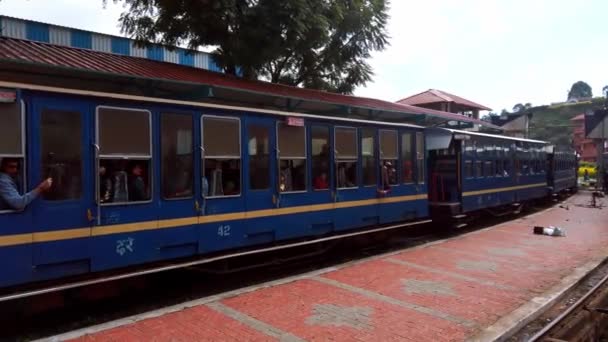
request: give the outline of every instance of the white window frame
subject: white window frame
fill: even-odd
[[[304,157],[282,156],[281,157],[279,128],[282,125],[286,125],[285,121],[276,121],[275,127],[277,159],[277,171],[279,171],[279,174],[277,174],[277,186],[280,186],[280,160],[304,160],[308,164],[308,138],[307,140],[308,129],[306,125],[297,127],[304,127]],[[310,165],[306,165],[306,169],[305,190],[289,191],[279,191],[280,195],[288,194],[308,193],[310,175],[309,174],[309,166]]]
[[[347,126],[334,126],[334,161],[336,165],[340,162],[355,162],[357,175],[356,176],[356,186],[352,187],[338,187],[337,176],[338,171],[337,166],[335,171],[336,183],[336,189],[341,190],[351,190],[359,188],[359,169],[361,166],[359,160],[360,151],[359,150],[359,131],[357,127]],[[339,129],[343,129],[354,130],[355,134],[355,145],[356,151],[354,159],[349,156],[342,158],[339,157],[339,151],[335,148],[337,147],[336,140],[336,133]]]
[[[243,168],[242,145],[242,131],[241,118],[234,116],[227,116],[208,114],[201,115],[200,126],[201,144],[200,148],[201,154],[201,172],[202,176],[201,179],[206,176],[205,171],[205,158],[213,159],[228,160],[235,159],[235,156],[215,156],[207,157],[205,149],[204,134],[204,118],[214,118],[222,120],[236,120],[238,124],[239,154],[238,158],[240,162],[239,173],[240,185],[239,194],[235,195],[207,196],[201,190],[201,197],[205,199],[216,199],[237,198],[242,196],[244,187],[243,178]]]
[[[108,207],[117,206],[137,205],[151,203],[154,199],[154,185],[155,181],[153,159],[153,136],[152,113],[150,110],[126,107],[109,106],[103,105],[98,105],[96,108],[95,119],[95,138],[96,154],[95,185],[96,201],[98,206]],[[105,109],[125,111],[136,112],[144,112],[148,114],[149,136],[149,155],[129,154],[100,154],[100,128],[99,121],[101,109]],[[149,161],[148,171],[149,175],[149,182],[150,199],[145,201],[109,203],[101,203],[99,189],[99,173],[100,163],[102,159],[115,159]]]
[[[4,154],[0,153],[0,159],[7,158],[18,158],[22,160],[21,164],[22,168],[23,184],[21,183],[22,189],[17,189],[26,194],[28,189],[28,182],[26,150],[26,139],[27,141],[26,132],[26,120],[25,103],[23,100],[19,100],[18,104],[19,106],[19,111],[21,118],[21,154]],[[20,210],[12,210],[0,210],[0,215],[4,214],[17,213],[22,211]]]

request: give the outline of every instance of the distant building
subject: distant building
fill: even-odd
[[[431,109],[460,114],[476,119],[480,117],[479,112],[484,110],[488,111],[492,110],[487,107],[455,95],[436,89],[430,89],[423,92],[397,101],[397,103],[411,105]]]
[[[597,162],[597,150],[596,143],[591,139],[586,138],[585,133],[585,114],[581,114],[576,116],[570,120],[574,127],[573,131],[574,135],[573,139],[573,143],[575,150],[581,155],[580,160],[590,162]]]
[[[502,114],[499,116],[495,116],[491,118],[491,123],[502,128],[505,135],[513,137],[522,138],[528,138],[529,126],[532,115],[531,111],[526,113],[514,113]]]

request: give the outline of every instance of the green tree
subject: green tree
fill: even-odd
[[[602,90],[604,97],[608,98],[608,85],[604,86]]]
[[[173,46],[181,44],[194,49],[201,47],[215,47],[216,62],[227,74],[237,74],[241,71],[243,77],[250,79],[264,79],[272,82],[351,94],[356,87],[370,81],[373,74],[371,67],[366,61],[374,51],[382,51],[388,44],[387,24],[389,0],[383,0],[183,0],[112,0],[124,3],[126,9],[120,18],[122,32],[142,43],[158,43]]]
[[[575,100],[583,98],[590,98],[594,95],[592,93],[592,89],[586,82],[580,81],[578,81],[572,85],[571,89],[568,94],[568,100]]]
[[[487,122],[492,122],[493,118],[496,118],[500,116],[498,113],[490,112],[489,113],[485,115],[480,119]]]
[[[513,108],[513,112],[516,113],[523,112],[531,108],[532,108],[532,104],[530,103],[523,104],[521,103],[517,103]]]

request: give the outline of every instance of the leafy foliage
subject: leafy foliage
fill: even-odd
[[[571,89],[568,94],[568,100],[586,98],[590,98],[594,95],[592,93],[592,89],[586,82],[580,81],[578,81],[572,85]]]
[[[608,85],[607,85],[603,87],[602,90],[604,97],[608,98]]]
[[[492,119],[501,116],[498,113],[490,112],[489,113],[485,115],[480,119],[487,122],[492,122]]]
[[[389,44],[386,29],[388,17],[388,0],[112,0],[116,2],[124,2],[126,10],[120,17],[122,31],[142,43],[151,42],[174,46],[182,44],[194,49],[201,47],[215,47],[216,63],[227,73],[236,75],[239,70],[245,78],[253,79],[262,78],[272,82],[351,94],[356,87],[370,81],[373,74],[370,66],[366,61],[372,52],[382,50]]]
[[[531,108],[532,108],[532,104],[530,103],[523,104],[519,103],[513,107],[513,112],[516,113],[523,112]]]
[[[589,101],[571,104],[562,104],[554,106],[540,106],[529,109],[533,114],[530,122],[529,133],[530,138],[548,141],[558,145],[571,145],[573,134],[573,127],[570,119],[578,115],[591,110],[599,109],[603,107],[604,98],[595,98]]]

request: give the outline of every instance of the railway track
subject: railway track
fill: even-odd
[[[559,341],[600,341],[607,340],[608,334],[608,275],[606,275],[592,288],[575,303],[530,339],[531,342],[540,341],[554,342]]]

